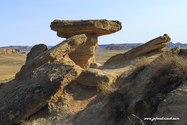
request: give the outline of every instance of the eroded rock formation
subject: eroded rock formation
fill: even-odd
[[[140,56],[144,54],[146,54],[153,51],[161,49],[167,46],[169,43],[171,39],[167,34],[164,34],[164,35],[149,41],[149,42],[146,43],[135,48],[134,48],[127,52],[123,54],[119,54],[112,57],[106,61],[104,65],[113,64],[126,60]]]
[[[47,46],[43,44],[38,44],[40,45],[35,45],[27,55],[26,63],[27,61],[28,63],[28,61],[33,59],[39,55],[43,53],[43,52],[48,50]]]
[[[4,125],[15,124],[25,125],[62,124],[71,124],[75,125],[88,124],[101,125],[105,124],[110,125],[121,125],[138,124],[142,125],[180,124],[186,124],[186,110],[184,110],[186,99],[187,69],[185,57],[178,56],[183,55],[180,46],[174,48],[162,49],[170,42],[170,37],[166,34],[150,41],[123,54],[112,57],[102,66],[96,64],[89,62],[94,62],[94,52],[96,48],[97,40],[98,36],[115,32],[121,29],[121,24],[117,21],[98,20],[76,21],[63,21],[55,20],[50,27],[57,32],[59,36],[66,37],[67,39],[49,50],[47,50],[45,45],[36,45],[32,50],[28,56],[26,63],[16,75],[16,79],[0,87],[0,124]],[[144,118],[151,118],[156,117],[179,117],[181,121],[160,121],[153,122],[144,120]],[[89,68],[88,64],[95,65]]]
[[[82,35],[76,35],[69,38],[47,51],[45,51],[41,54],[35,58],[31,60],[26,62],[26,64],[22,66],[21,70],[16,74],[15,78],[16,80],[20,80],[22,78],[31,71],[39,67],[48,62],[52,62],[59,61],[64,57],[66,57],[68,54],[69,53],[73,52],[78,46],[86,42],[87,38],[85,34],[80,34]]]
[[[22,80],[18,81],[11,86],[2,86],[5,87],[0,89],[2,89],[9,90],[7,91],[0,91],[0,113],[1,111],[0,120],[0,124],[3,125],[9,125],[12,123],[18,123],[22,120],[24,120],[41,109],[48,104],[48,102],[54,94],[58,93],[59,90],[59,92],[63,92],[63,90],[60,90],[65,86],[72,81],[76,79],[77,75],[78,77],[82,69],[78,66],[76,65],[72,65],[56,62],[58,63],[47,63],[40,67],[34,70],[25,76]]]
[[[82,85],[89,86],[100,86],[98,85],[104,83],[108,84],[110,80],[109,79],[102,71],[98,69],[94,69],[90,68],[91,69],[83,70],[82,72],[79,77],[78,77],[76,81],[78,81],[76,82]]]
[[[100,36],[110,34],[118,31],[121,30],[122,26],[121,27],[121,22],[117,21],[110,21],[102,19],[102,20],[59,20],[54,20],[51,24],[50,26],[52,30],[57,31],[57,34],[59,37],[68,38],[74,35],[81,34],[85,33],[88,38],[86,42],[86,44],[84,44],[73,52],[69,54],[69,57],[78,65],[85,69],[89,68],[91,62],[95,62],[95,50],[97,49],[98,45],[98,41],[97,37]]]

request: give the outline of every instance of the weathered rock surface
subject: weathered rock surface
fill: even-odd
[[[95,62],[95,50],[96,50],[98,46],[98,42],[97,37],[92,35],[93,36],[89,36],[87,35],[88,38],[87,39],[86,43],[79,46],[81,47],[77,48],[74,52],[68,54],[70,59],[72,59],[75,63],[76,64],[80,66],[81,68],[86,69],[90,68],[90,64],[91,62]]]
[[[153,117],[156,118],[156,117],[160,118],[164,117],[165,118],[169,118],[169,120],[163,120],[161,121],[157,119],[154,121],[153,125],[165,125],[169,124],[174,125],[183,125],[187,124],[187,118],[186,120],[187,114],[187,97],[187,81],[183,82],[178,88],[169,93],[166,97],[159,105],[157,111],[154,115]],[[178,118],[180,119],[175,119],[174,121],[174,118]]]
[[[21,70],[16,74],[15,78],[16,80],[20,80],[22,78],[31,71],[39,67],[48,62],[53,62],[61,60],[62,58],[67,56],[67,55],[73,51],[80,45],[85,43],[87,39],[86,35],[84,34],[79,35],[73,36],[65,40],[59,44],[53,47],[49,50],[42,52],[44,53],[31,60],[27,62],[26,63],[26,64],[22,66]]]
[[[113,33],[118,31],[121,30],[122,26],[121,27],[121,22],[117,21],[110,21],[102,19],[100,20],[54,20],[51,24],[50,26],[52,30],[57,31],[58,35],[59,36],[64,38],[68,38],[75,35],[81,34],[92,35],[99,36]]]
[[[85,44],[80,47],[73,52],[69,54],[69,57],[78,65],[85,69],[88,69],[90,65],[91,62],[95,62],[95,50],[96,50],[98,46],[98,42],[97,38],[98,36],[110,34],[118,31],[121,30],[122,26],[121,27],[121,22],[117,21],[110,21],[102,19],[103,20],[54,20],[51,24],[50,26],[52,30],[57,31],[57,34],[59,37],[68,38],[74,35],[85,33],[88,38]]]
[[[21,54],[21,51],[16,49],[7,48],[5,49],[1,49],[0,47],[0,54]]]
[[[97,68],[101,66],[103,66],[99,63],[93,62],[91,63],[90,64],[90,68]]]
[[[181,49],[180,51],[180,55],[187,56],[187,49]]]
[[[104,64],[105,65],[116,63],[126,60],[137,57],[144,54],[149,53],[149,52],[161,49],[167,46],[169,43],[171,39],[167,34],[164,34],[164,36],[161,36],[150,41],[144,44],[132,49],[129,51],[123,54],[119,54],[114,56],[107,60]]]
[[[95,69],[89,68],[91,69],[83,70],[82,72],[79,77],[78,77],[76,81],[78,81],[76,82],[82,85],[89,86],[98,86],[99,84],[106,83],[108,84],[110,80],[109,79],[106,75],[103,74],[101,70],[97,69]]]
[[[15,122],[16,123],[21,121],[19,120],[24,120],[34,113],[35,113],[47,105],[52,96],[61,91],[63,92],[63,87],[67,85],[72,81],[75,80],[80,73],[82,69],[78,66],[74,65],[74,66],[63,63],[56,62],[58,63],[47,63],[31,72],[24,77],[24,78],[12,85],[5,84],[1,89],[0,94],[0,124],[3,125],[10,125],[10,124]]]
[[[31,51],[27,54],[27,57],[26,62],[28,62],[28,61],[33,59],[37,56],[43,53],[43,52],[48,50],[47,46],[43,44],[38,44],[40,45],[35,45],[32,49],[31,47]]]

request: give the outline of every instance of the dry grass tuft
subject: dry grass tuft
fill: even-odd
[[[155,113],[159,104],[166,96],[169,93],[183,83],[187,77],[187,59],[184,57],[177,55],[162,55],[162,56],[155,60],[151,65],[152,68],[156,75],[152,78],[152,83],[148,85],[146,90],[148,90],[146,94],[143,99],[146,103],[148,106],[148,110],[150,113],[151,114]],[[137,104],[137,112],[144,112],[139,110],[140,109],[142,109],[146,111],[147,107],[144,106],[143,103]]]
[[[102,82],[101,84],[100,82],[98,89],[103,93],[101,94],[108,95],[109,95],[118,89],[118,86],[113,84],[111,85],[108,84],[104,82]]]
[[[149,58],[143,57],[142,58],[138,58],[131,62],[132,66],[136,68],[137,69],[141,70],[148,66],[150,63],[150,62]]]
[[[131,62],[132,72],[136,74],[137,74],[142,70],[148,66],[151,62],[149,59],[150,58],[143,57],[141,58],[137,58],[133,61]]]
[[[177,55],[163,55],[162,57],[158,59],[154,62],[153,62],[152,66],[154,71],[155,70],[157,73],[157,77],[160,78],[159,83],[162,84],[174,84],[174,83],[177,85],[185,80],[187,77],[187,59],[185,57]],[[176,87],[175,85],[174,88]],[[178,84],[176,84],[177,82]]]
[[[105,107],[106,110],[105,111],[110,114],[111,117],[115,119],[114,120],[115,124],[121,120],[125,117],[126,117],[127,113],[126,114],[127,110],[127,109],[129,105],[128,99],[125,98],[123,93],[119,93],[118,88],[118,86],[116,85],[109,85],[105,83],[103,83],[99,85],[99,88],[104,96],[107,102],[106,106]]]

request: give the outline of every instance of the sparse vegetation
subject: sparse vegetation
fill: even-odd
[[[134,68],[134,69],[131,75],[135,73],[136,74],[137,74],[142,70],[150,64],[151,67],[151,68],[156,75],[152,78],[153,83],[149,84],[147,91],[143,99],[136,103],[135,107],[134,108],[135,113],[139,113],[139,117],[134,114],[141,123],[139,124],[145,124],[141,119],[147,115],[151,117],[150,115],[156,112],[158,106],[160,102],[161,101],[165,98],[167,94],[176,88],[181,84],[183,83],[186,78],[187,80],[187,59],[184,57],[177,55],[162,55],[162,56],[158,58],[153,62],[151,64],[149,59],[145,57],[136,59],[132,62],[131,63]],[[128,112],[129,102],[128,98],[125,97],[126,93],[126,92],[121,93],[116,85],[107,85],[103,83],[102,83],[99,88],[107,98],[108,103],[107,103],[106,107],[106,111],[111,114],[111,115],[115,120],[116,123],[124,118],[129,119],[129,120],[133,125],[136,121],[132,121],[128,116],[129,114]],[[149,113],[144,113],[147,112]]]
[[[137,58],[133,61],[131,63],[134,68],[135,66],[135,70],[138,71],[142,70],[143,69],[149,65],[150,63],[150,62],[149,58],[143,57],[141,58]]]
[[[153,79],[151,84],[149,84],[146,94],[142,101],[138,102],[136,106],[135,107],[137,112],[141,113],[144,110],[149,110],[150,114],[151,114],[155,113],[159,104],[166,96],[169,93],[173,90],[177,88],[179,85],[183,83],[186,78],[187,80],[187,59],[184,57],[177,55],[162,55],[162,56],[154,61],[151,65],[152,68],[156,75],[151,79]],[[148,106],[148,107],[146,106],[147,104]],[[143,104],[145,103],[146,105]]]
[[[105,95],[104,96],[107,100],[106,111],[107,112],[112,115],[115,121],[115,123],[116,123],[122,119],[126,114],[125,110],[127,110],[127,108],[129,105],[128,100],[123,97],[125,95],[123,94],[118,92],[117,89],[118,91],[118,86],[114,84],[110,85],[106,84],[107,83],[103,83],[99,85],[99,89],[103,92],[101,93]]]
[[[168,85],[173,89],[175,88],[183,82],[187,77],[187,59],[185,57],[177,55],[163,55],[162,57],[158,59],[152,64],[153,70],[155,70],[157,72],[157,76],[155,76],[155,80],[158,80],[159,77],[159,81],[158,84],[161,85]]]

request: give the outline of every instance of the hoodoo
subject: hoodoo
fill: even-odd
[[[68,38],[75,35],[82,34],[86,34],[87,38],[87,39],[86,43],[81,46],[73,52],[69,54],[69,57],[78,65],[85,69],[87,69],[90,67],[90,63],[93,62],[95,62],[95,50],[97,49],[98,45],[98,41],[97,37],[100,36],[109,34],[114,33],[120,30],[121,30],[122,26],[121,27],[121,22],[117,21],[110,21],[102,19],[100,20],[55,20],[50,24],[51,29],[57,32],[57,36],[64,38]]]

